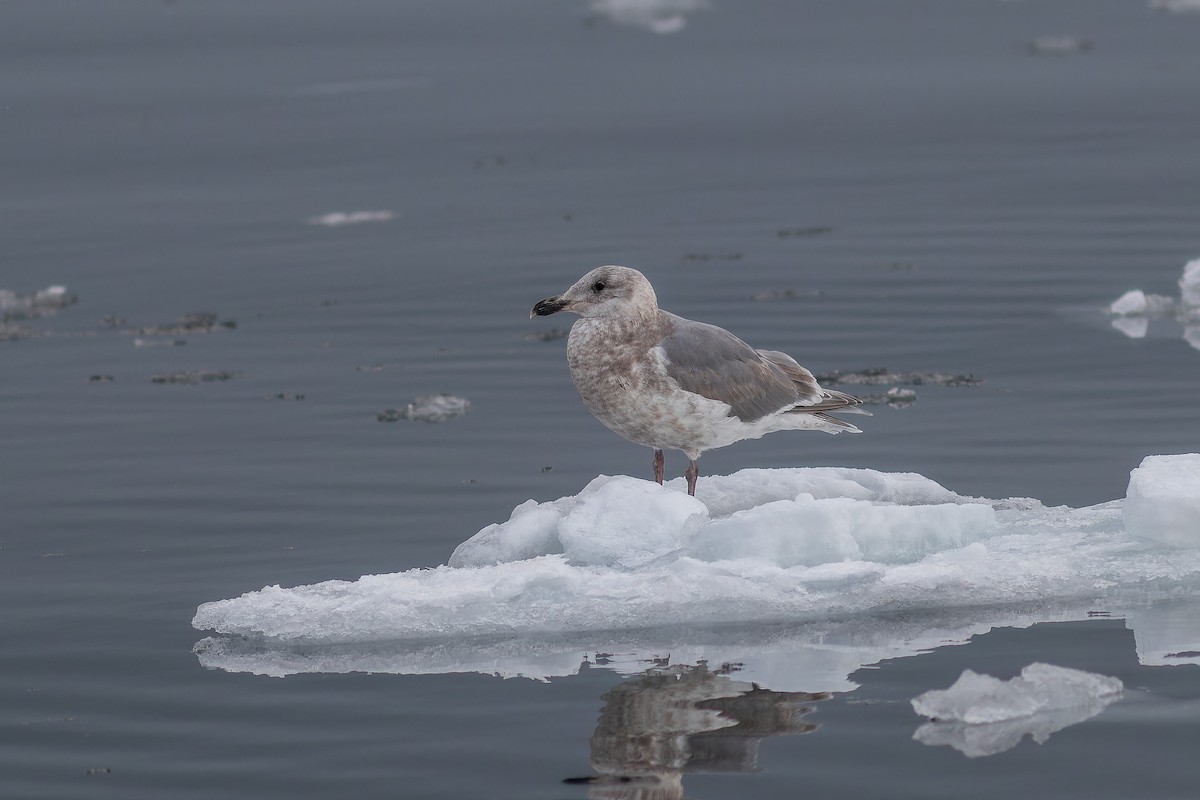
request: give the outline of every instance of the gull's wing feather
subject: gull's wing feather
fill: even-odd
[[[856,407],[861,405],[863,401],[853,395],[821,387],[811,372],[788,355],[778,351],[758,350],[761,356],[777,366],[795,382],[801,395],[796,412],[823,412],[834,411],[870,415],[867,411]]]
[[[663,355],[667,374],[686,390],[730,405],[730,415],[747,422],[784,410],[803,401],[819,402],[819,397],[812,397],[778,364],[724,329],[662,312],[665,323],[665,334],[659,343]]]

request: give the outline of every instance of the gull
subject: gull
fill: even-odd
[[[655,481],[663,483],[666,449],[680,450],[690,459],[686,474],[688,494],[694,497],[702,452],[781,430],[816,430],[828,433],[861,432],[856,426],[828,414],[835,411],[864,414],[859,397],[822,388],[811,372],[783,352],[755,349],[721,327],[679,317],[659,308],[653,286],[639,270],[609,264],[589,271],[563,294],[542,299],[532,307],[530,318],[566,311],[580,316],[571,329],[566,347],[570,375],[585,406],[603,425],[631,442],[652,448]]]

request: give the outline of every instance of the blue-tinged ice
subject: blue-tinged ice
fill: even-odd
[[[967,669],[948,689],[927,691],[911,701],[915,712],[932,720],[915,731],[914,738],[928,745],[949,745],[970,757],[987,756],[1010,749],[1028,735],[1041,745],[1056,731],[1090,718],[1121,697],[1123,685],[1118,678],[1042,663],[1034,663],[1025,667],[1018,676],[1006,681]]]
[[[682,478],[663,486],[629,477],[597,477],[577,495],[519,505],[506,522],[490,525],[457,547],[446,566],[289,588],[274,586],[198,607],[193,626],[218,633],[196,645],[206,666],[278,675],[309,671],[474,672],[542,678],[576,672],[584,654],[622,671],[638,672],[649,659],[668,655],[674,664],[744,662],[745,677],[780,690],[839,691],[854,688],[849,676],[861,666],[966,639],[996,626],[1079,618],[1098,608],[1129,619],[1145,663],[1192,663],[1200,645],[1197,614],[1160,612],[1161,603],[1200,599],[1200,527],[1193,523],[1200,498],[1200,455],[1150,457],[1131,476],[1129,499],[1085,508],[1047,507],[1033,499],[991,500],[961,496],[920,475],[837,468],[754,470],[701,478],[696,498],[686,495]]]

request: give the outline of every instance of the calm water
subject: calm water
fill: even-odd
[[[1133,340],[1112,329],[1100,309],[1130,287],[1170,295],[1184,262],[1200,255],[1200,14],[1160,14],[1137,0],[713,3],[670,36],[615,22],[578,2],[11,0],[0,9],[0,287],[23,295],[61,283],[79,299],[56,314],[18,322],[24,337],[0,343],[0,787],[3,797],[672,797],[635,786],[562,784],[638,754],[619,704],[675,705],[655,675],[627,678],[597,665],[545,684],[475,675],[314,674],[277,679],[204,669],[193,654],[195,606],[272,584],[292,585],[442,564],[456,544],[526,500],[574,495],[596,474],[649,475],[649,455],[595,424],[573,394],[560,340],[526,338],[564,320],[528,322],[528,307],[602,262],[645,270],[667,309],[726,326],[758,346],[786,350],[817,372],[866,368],[975,374],[979,388],[921,386],[910,408],[879,408],[861,437],[776,436],[706,454],[703,471],[830,464],[922,473],[961,493],[1083,506],[1123,496],[1129,471],[1147,454],[1200,451],[1200,353],[1174,332]],[[690,736],[692,760],[679,771],[688,796],[1194,797],[1200,714],[1200,666],[1142,667],[1123,620],[1102,618],[1005,630],[854,673],[860,689],[823,699],[786,696],[741,711],[739,734],[718,736],[683,723],[653,729]],[[1122,678],[1127,697],[1091,721],[985,759],[915,742],[911,696],[948,685],[966,666],[1006,678],[1036,659]],[[470,413],[442,424],[377,422],[376,413],[434,391],[469,398]],[[1091,46],[1065,55],[1035,55],[1032,40],[1069,34]],[[235,325],[134,333],[200,311]],[[151,378],[203,369],[235,377],[191,385],[153,382]],[[350,211],[390,212],[390,218],[331,227],[312,220]],[[691,671],[678,678],[710,687],[737,677]]]

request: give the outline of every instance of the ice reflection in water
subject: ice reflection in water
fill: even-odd
[[[705,662],[692,666],[676,665],[651,669],[613,688],[603,696],[604,705],[591,742],[591,765],[598,776],[568,779],[569,783],[588,783],[589,797],[634,800],[665,800],[685,797],[681,778],[686,772],[757,772],[758,743],[771,736],[808,734],[820,725],[804,718],[815,709],[811,704],[830,697],[829,693],[775,692],[731,677],[734,666],[711,670]]]

